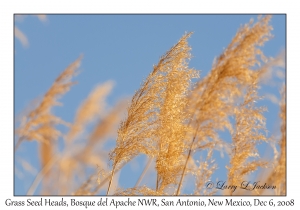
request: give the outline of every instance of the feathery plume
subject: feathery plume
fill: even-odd
[[[197,83],[195,88],[190,95],[189,109],[193,117],[190,123],[194,128],[194,133],[190,145],[188,156],[185,163],[196,149],[201,149],[206,144],[210,142],[214,142],[219,146],[222,141],[215,142],[219,138],[217,132],[226,128],[232,132],[232,127],[228,117],[233,115],[238,99],[246,92],[247,88],[252,82],[252,78],[255,73],[255,69],[262,62],[268,61],[259,48],[266,41],[271,37],[270,32],[273,28],[268,24],[271,16],[260,17],[254,25],[252,20],[240,29],[226,49],[216,60],[213,65],[211,72],[202,80]],[[176,194],[179,194],[180,190],[181,181]],[[181,179],[184,177],[185,170],[184,168]]]
[[[162,128],[163,124],[162,116],[167,117],[166,109],[174,109],[174,112],[177,112],[176,116],[171,114],[169,117],[177,117],[184,104],[179,101],[183,98],[182,94],[186,94],[187,81],[196,76],[195,72],[187,69],[185,61],[190,58],[189,49],[187,45],[187,38],[192,34],[190,33],[183,36],[176,45],[171,48],[164,56],[162,56],[159,62],[133,97],[130,105],[127,111],[127,118],[122,122],[118,131],[118,135],[116,148],[112,152],[110,156],[113,161],[112,177],[110,181],[112,180],[115,168],[121,163],[130,161],[134,157],[141,153],[152,157],[159,154],[156,152],[158,139],[156,139],[159,133],[165,135]],[[162,150],[168,151],[167,147],[175,147],[168,142],[165,144],[161,140],[159,144],[160,151],[159,155],[163,155]],[[169,141],[173,134],[169,131],[168,137],[164,136]],[[179,127],[177,138],[182,138],[178,134],[183,131]],[[164,165],[158,161],[158,168]],[[174,128],[168,127],[164,129],[171,130]],[[182,150],[184,146],[177,145]],[[178,88],[173,85],[171,81],[175,83]],[[172,88],[180,93],[173,92]],[[182,79],[183,86],[180,83],[180,79]],[[110,183],[109,185],[107,193],[109,193]],[[170,97],[169,101],[165,98]],[[183,75],[183,79],[179,77]]]
[[[80,56],[77,60],[67,67],[55,81],[51,88],[47,91],[39,105],[26,116],[24,118],[17,132],[19,136],[19,142],[26,139],[27,141],[35,140],[46,143],[50,143],[54,140],[57,139],[61,132],[55,129],[54,125],[59,124],[63,124],[67,125],[64,121],[52,114],[51,111],[52,107],[56,106],[61,104],[56,101],[59,97],[67,92],[74,83],[75,82],[70,81],[72,77],[76,74],[76,69],[79,67],[82,56]]]
[[[76,73],[77,68],[79,67],[82,56],[80,56],[77,60],[67,67],[55,81],[51,88],[47,91],[39,105],[26,116],[24,117],[23,121],[20,126],[16,131],[19,137],[19,139],[15,148],[16,150],[23,140],[33,141],[32,140],[40,141],[40,147],[41,167],[44,168],[51,159],[53,155],[55,142],[61,134],[55,127],[55,125],[60,124],[68,125],[63,120],[56,116],[51,113],[52,107],[58,105],[57,99],[62,95],[66,93],[74,83],[70,80]],[[45,177],[49,177],[48,176],[50,172],[45,173]],[[48,181],[44,178],[44,184]]]
[[[157,116],[157,127],[153,132],[153,136],[157,145],[157,150],[152,152],[157,157],[156,161],[157,179],[157,190],[163,192],[166,188],[178,184],[179,178],[183,169],[185,157],[184,153],[186,150],[185,134],[187,133],[189,128],[187,124],[189,119],[189,115],[186,111],[186,108],[188,101],[187,95],[191,87],[191,79],[199,76],[196,71],[188,68],[188,62],[191,56],[189,52],[190,48],[185,37],[179,42],[177,55],[166,65],[162,67],[166,69],[165,81],[166,85],[164,91],[161,92],[160,97],[162,100],[161,109]]]
[[[82,104],[79,108],[76,115],[75,120],[71,127],[69,132],[66,138],[68,142],[69,141],[73,140],[74,138],[82,132],[86,124],[90,122],[104,110],[105,105],[104,101],[106,96],[108,95],[111,90],[113,86],[113,83],[109,81],[101,85],[99,85],[92,91],[88,97]]]

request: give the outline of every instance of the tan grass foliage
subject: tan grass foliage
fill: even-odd
[[[277,186],[273,194],[282,195],[286,194],[286,124],[285,97],[283,93],[281,103],[281,139],[277,145],[280,151],[274,160],[264,160],[258,149],[258,145],[262,142],[270,145],[270,138],[267,138],[264,114],[265,108],[256,104],[261,98],[258,91],[261,82],[266,82],[270,75],[283,75],[278,70],[272,71],[274,66],[283,64],[282,56],[275,59],[267,58],[261,50],[262,45],[271,38],[270,16],[258,17],[256,24],[253,20],[240,28],[228,46],[214,62],[210,73],[193,85],[191,81],[199,77],[199,72],[189,67],[191,56],[188,39],[193,33],[187,33],[167,52],[161,58],[128,103],[120,101],[112,108],[107,108],[106,99],[112,88],[112,81],[102,84],[95,88],[77,110],[73,123],[67,123],[51,113],[52,107],[58,105],[57,98],[67,92],[74,83],[70,80],[76,73],[81,57],[69,66],[56,80],[37,107],[24,117],[16,132],[19,138],[17,146],[24,140],[30,141],[35,140],[40,143],[42,168],[30,189],[28,194],[33,194],[41,181],[44,183],[42,193],[46,194],[75,195],[96,195],[102,190],[108,195],[182,195],[181,191],[190,180],[194,180],[193,195],[211,195],[217,193],[216,189],[208,192],[204,187],[218,168],[218,161],[212,157],[215,152],[220,151],[229,157],[227,181],[230,185],[238,185],[251,173],[257,171],[263,172],[265,166],[270,173],[268,184]],[[147,156],[148,161],[135,186],[123,190],[118,181],[119,171],[132,160],[141,155]],[[147,171],[151,166],[156,174],[156,181],[147,185],[139,186]],[[111,138],[115,138],[115,146],[109,153],[103,144]],[[226,129],[231,133],[231,142],[225,141],[218,133]],[[56,128],[57,124],[69,125],[69,131],[63,135]],[[60,136],[65,141],[63,150],[59,151],[55,142]],[[196,158],[196,153],[204,154],[204,161]],[[234,195],[236,193],[225,191],[226,195]],[[93,124],[92,131],[86,127]],[[127,110],[124,118],[125,105]]]

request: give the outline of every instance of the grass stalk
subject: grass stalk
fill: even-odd
[[[151,164],[152,160],[152,158],[149,158],[145,167],[142,173],[137,181],[135,185],[135,187],[139,187],[138,186],[142,180],[149,168]]]
[[[114,176],[116,165],[114,164],[111,174],[110,180],[108,186],[107,192],[106,195],[109,195],[110,190],[111,186]]]

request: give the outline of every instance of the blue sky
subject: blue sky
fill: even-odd
[[[241,25],[249,22],[251,18],[257,19],[257,15],[47,15],[45,22],[35,16],[26,16],[22,20],[15,18],[15,25],[26,35],[29,45],[25,46],[17,39],[15,39],[14,60],[14,112],[16,117],[33,100],[46,92],[60,73],[81,54],[84,55],[80,69],[80,74],[74,79],[79,82],[60,100],[64,105],[53,109],[55,113],[66,121],[72,122],[77,108],[81,102],[96,85],[112,79],[115,83],[113,90],[107,99],[110,105],[115,104],[120,98],[131,96],[140,86],[142,82],[152,70],[152,66],[158,62],[160,57],[176,43],[185,32],[194,32],[189,40],[189,44],[192,48],[193,57],[190,63],[190,67],[200,70],[200,79],[204,77],[210,69],[214,58],[218,56],[229,43]],[[265,44],[263,50],[266,55],[274,57],[282,51],[285,47],[286,34],[285,15],[273,15],[271,22],[274,38]],[[264,101],[269,110],[266,114],[267,119],[267,127],[270,132],[276,132],[278,117],[278,106],[273,105],[270,101]],[[36,143],[25,143],[23,151],[28,152],[17,151],[16,157],[25,158],[38,168],[38,160],[29,151],[36,149]],[[127,166],[121,174],[120,179],[121,186],[130,188],[135,181],[130,170]],[[28,186],[15,175],[15,194],[25,194]],[[261,92],[267,91],[278,96],[278,86],[264,87]],[[220,168],[213,178],[226,179],[226,172],[224,168]],[[221,159],[217,153],[215,158],[220,159],[220,163],[226,163],[226,157]],[[32,176],[28,184],[32,181],[35,176]]]

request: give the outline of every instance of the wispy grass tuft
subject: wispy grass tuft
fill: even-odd
[[[54,127],[58,124],[63,124],[68,126],[69,125],[60,118],[56,116],[51,113],[51,109],[56,106],[61,104],[57,101],[59,97],[66,93],[74,83],[71,80],[76,74],[82,58],[81,55],[77,60],[68,66],[55,81],[51,87],[46,93],[39,104],[34,110],[30,111],[28,115],[23,117],[21,124],[16,132],[19,137],[18,141],[14,149],[17,149],[21,142],[25,140],[30,141],[35,140],[40,142],[40,151],[41,169],[47,166],[48,162],[50,162],[54,152],[55,152],[55,148],[56,140],[61,136],[61,132]],[[43,176],[48,177],[50,172],[48,172]]]
[[[270,16],[260,17],[258,22],[253,25],[253,19],[239,30],[223,53],[214,61],[212,68],[209,74],[197,83],[195,89],[190,93],[189,107],[192,117],[190,123],[194,130],[191,139],[189,152],[185,163],[196,150],[200,151],[209,147],[214,149],[227,147],[226,142],[219,139],[218,131],[227,129],[232,133],[232,124],[228,118],[234,115],[237,103],[253,82],[252,78],[256,74],[255,70],[260,66],[262,62],[267,62],[267,59],[259,47],[263,45],[271,36],[270,32],[273,28],[269,25]],[[176,194],[180,194],[181,181]],[[185,168],[182,174],[182,178],[185,176]]]
[[[245,180],[245,176],[261,167],[267,167],[268,163],[261,160],[256,146],[262,141],[268,141],[266,136],[265,119],[262,113],[267,110],[263,107],[256,107],[255,103],[260,99],[257,94],[258,84],[257,85],[258,77],[254,76],[252,84],[249,88],[243,101],[235,111],[235,130],[232,134],[232,144],[233,148],[231,154],[230,165],[231,166],[227,167],[228,171],[228,181],[229,185],[233,185],[238,186]]]
[[[186,103],[186,96],[189,86],[190,78],[197,77],[197,73],[187,67],[187,61],[190,57],[189,48],[187,44],[187,39],[192,33],[188,33],[181,38],[178,43],[171,48],[160,60],[158,64],[154,66],[153,70],[133,97],[127,112],[127,116],[125,120],[121,122],[118,132],[117,144],[111,155],[111,160],[113,161],[112,180],[115,170],[120,164],[128,161],[140,154],[145,154],[151,157],[156,157],[157,161],[156,168],[158,172],[158,176],[157,189],[162,190],[169,184],[174,182],[174,178],[171,177],[167,178],[167,171],[164,167],[170,163],[164,161],[174,161],[173,169],[169,164],[170,173],[176,175],[181,163],[180,156],[184,150],[183,135],[186,128],[184,124],[187,116],[183,113]],[[107,191],[109,195],[110,184]],[[174,154],[173,158],[168,156]]]

